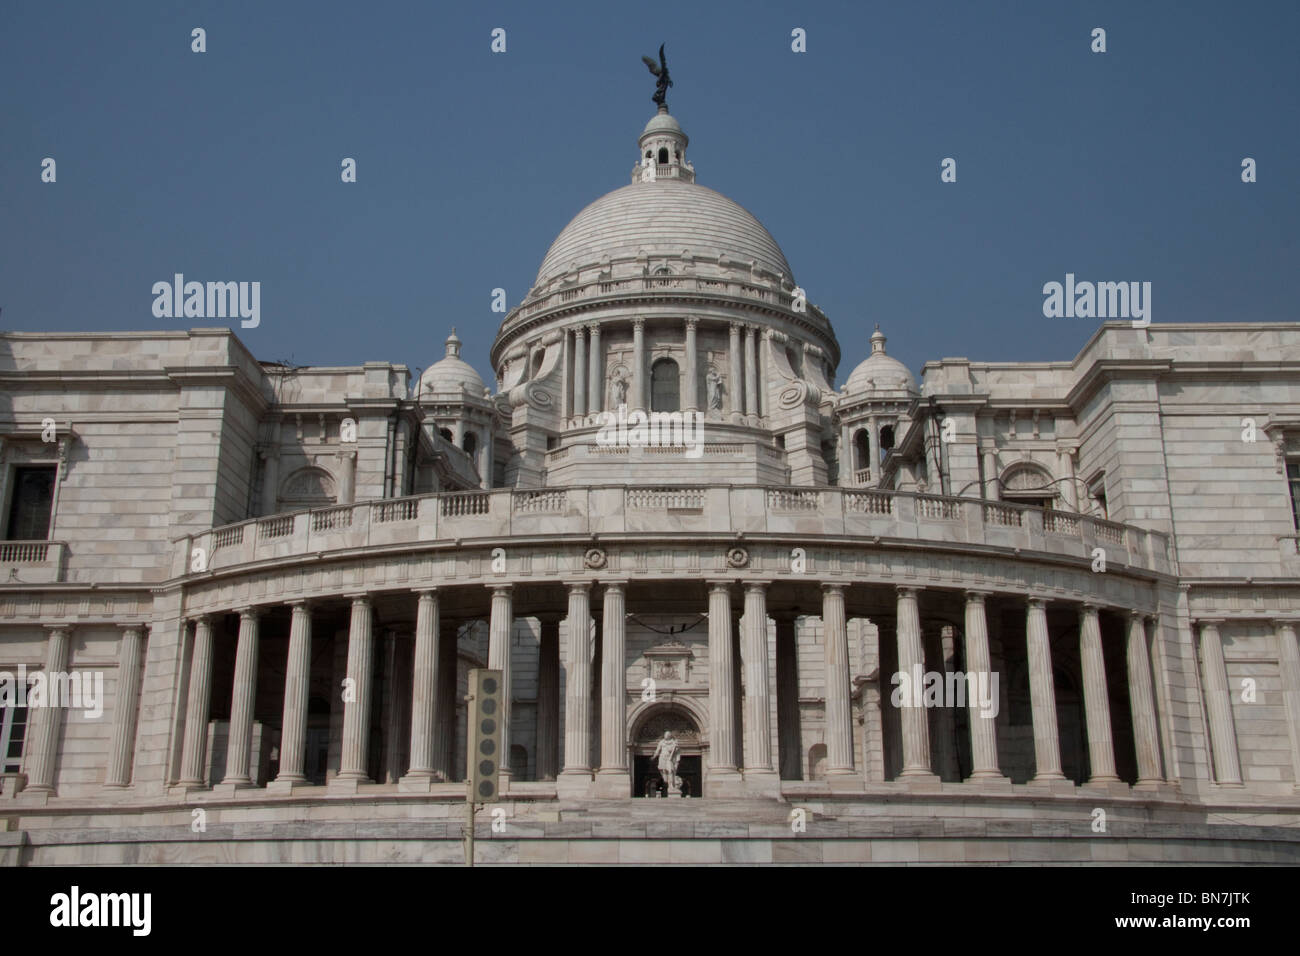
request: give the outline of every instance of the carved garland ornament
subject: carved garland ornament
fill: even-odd
[[[734,568],[743,568],[748,566],[750,559],[748,551],[742,547],[734,547],[728,550],[726,557],[728,566]]]
[[[596,570],[604,568],[607,563],[607,556],[605,551],[599,548],[590,548],[585,552],[584,559],[584,564],[586,568]]]

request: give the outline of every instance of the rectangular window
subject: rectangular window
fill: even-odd
[[[1296,529],[1300,531],[1300,461],[1292,461],[1287,463],[1287,474],[1293,512],[1293,521]]]
[[[52,466],[16,467],[13,474],[13,487],[5,536],[7,540],[44,540],[48,538],[51,518],[56,467]]]
[[[25,706],[8,706],[0,709],[0,772],[17,772],[21,769],[22,757],[28,724],[29,708]],[[10,673],[15,673],[11,668]]]

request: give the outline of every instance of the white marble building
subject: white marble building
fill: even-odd
[[[584,208],[554,241],[525,300],[504,319],[491,352],[495,391],[461,357],[458,337],[416,383],[403,365],[292,368],[256,360],[230,329],[98,334],[0,333],[0,672],[103,677],[103,709],[0,704],[0,858],[9,863],[459,861],[466,757],[463,695],[470,666],[508,672],[506,831],[481,830],[480,858],[499,862],[1300,861],[1300,324],[1103,325],[1075,358],[1050,363],[927,362],[919,380],[887,353],[881,330],[848,348],[859,364],[835,387],[842,349],[826,316],[802,296],[777,241],[741,206],[696,182],[685,133],[663,109],[641,133],[632,182]],[[993,700],[901,707],[891,699],[899,672],[995,678]],[[676,431],[659,443],[601,437],[617,410],[676,416]],[[686,799],[659,797],[649,754],[665,730],[677,734]]]

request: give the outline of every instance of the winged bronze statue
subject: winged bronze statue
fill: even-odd
[[[656,91],[651,100],[661,107],[665,107],[666,89],[674,85],[670,79],[664,51],[664,45],[660,45],[659,52],[659,61],[658,65],[651,57],[642,56],[643,61],[653,75],[657,77]]]

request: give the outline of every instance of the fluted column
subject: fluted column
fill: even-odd
[[[412,676],[410,742],[408,769],[401,783],[421,786],[433,780],[435,765],[435,739],[438,711],[440,622],[437,589],[418,590],[414,667]]]
[[[575,356],[574,375],[574,403],[573,410],[574,418],[580,422],[586,416],[586,403],[587,379],[585,329],[580,326],[574,329]]]
[[[599,324],[593,323],[588,326],[590,338],[588,366],[589,382],[587,398],[589,414],[597,414],[603,410],[604,399],[605,367],[601,345],[601,330]]]
[[[130,626],[123,630],[119,653],[119,668],[118,683],[114,706],[114,723],[109,764],[104,784],[105,788],[118,789],[128,786],[131,781],[141,678],[141,665],[142,627]]]
[[[685,341],[684,372],[686,387],[683,397],[683,409],[688,412],[700,410],[697,364],[697,331],[698,319],[689,317],[684,320],[685,330]]]
[[[1109,707],[1108,688],[1100,629],[1099,612],[1095,605],[1083,604],[1080,610],[1080,652],[1086,724],[1091,771],[1088,783],[1105,783],[1117,781]]]
[[[1293,619],[1275,620],[1275,636],[1278,646],[1279,668],[1282,687],[1285,717],[1287,722],[1292,754],[1295,788],[1300,790],[1300,648],[1297,644],[1297,622]]]
[[[759,415],[758,395],[757,328],[751,324],[744,330],[744,354],[746,410],[746,414],[756,419]]]
[[[605,583],[602,620],[601,689],[601,759],[597,782],[598,792],[621,796],[631,796],[631,786],[627,756],[626,648],[625,623],[625,581]]]
[[[1202,676],[1214,763],[1215,781],[1222,786],[1238,787],[1242,784],[1237,743],[1221,637],[1218,628],[1221,620],[1200,620]]]
[[[339,451],[340,478],[338,504],[352,504],[355,500],[357,455],[356,450]]]
[[[291,622],[284,691],[280,768],[275,782],[281,784],[306,783],[305,758],[310,682],[310,671],[312,636],[310,607],[305,600],[291,601]]]
[[[898,587],[896,601],[897,615],[896,638],[899,670],[906,678],[914,692],[905,699],[900,712],[904,763],[899,777],[932,777],[928,720],[927,710],[918,701],[924,675],[924,658],[919,621],[918,588]]]
[[[340,770],[334,780],[343,783],[368,782],[367,757],[369,739],[374,640],[372,621],[372,606],[368,596],[355,594],[352,598],[347,658],[346,679],[350,681],[351,692],[345,701],[343,735]]]
[[[204,786],[207,778],[204,765],[210,700],[213,647],[213,632],[211,619],[205,615],[196,619],[189,677],[181,771],[178,785],[192,787]]]
[[[966,591],[965,628],[966,673],[976,675],[978,682],[988,681],[987,687],[993,688],[992,679],[993,670],[991,661],[985,604],[986,591]],[[971,740],[972,766],[971,779],[1003,779],[998,760],[995,716],[984,712],[977,694],[971,693],[968,681],[968,717]]]
[[[987,500],[999,500],[1000,496],[996,448],[990,443],[981,450],[984,464],[983,489],[983,497]]]
[[[590,781],[592,664],[593,656],[590,607],[590,584],[586,582],[568,583],[567,647],[563,663],[566,678],[564,766],[556,786],[573,787],[581,790]]]
[[[732,322],[729,327],[729,347],[728,351],[729,367],[729,379],[727,383],[728,409],[733,423],[739,423],[742,419],[745,411],[744,407],[745,385],[743,376],[740,339],[741,327],[739,323]]]
[[[1050,644],[1044,599],[1030,598],[1027,603],[1026,632],[1035,756],[1035,781],[1065,779],[1061,767],[1060,748]]]
[[[250,768],[253,722],[256,695],[259,634],[259,608],[246,607],[240,610],[240,624],[236,655],[231,704],[231,714],[228,731],[226,769],[222,784],[226,786],[249,786],[252,782]]]
[[[737,774],[737,758],[735,716],[735,666],[732,639],[731,586],[727,581],[708,581],[709,594],[708,623],[710,674],[709,704],[711,726],[709,764],[709,777],[714,778],[734,778]]]
[[[46,663],[44,672],[46,679],[46,706],[30,707],[29,712],[32,716],[32,744],[27,764],[28,781],[24,792],[53,794],[55,790],[54,783],[57,762],[58,746],[64,707],[49,705],[62,702],[52,699],[55,678],[68,672],[70,628],[63,625],[49,627]]]
[[[278,429],[278,422],[275,427],[276,441],[262,450],[260,454],[264,461],[263,472],[262,501],[261,514],[268,515],[276,513],[278,506],[278,497],[279,485],[278,472],[279,456]]]
[[[827,777],[852,775],[854,771],[854,758],[852,740],[851,696],[847,626],[843,586],[836,584],[822,584],[823,598],[822,616],[825,662],[826,721]]]
[[[632,382],[632,399],[630,411],[639,410],[643,411],[647,409],[646,383],[645,379],[646,365],[644,331],[645,323],[643,319],[634,319],[633,324],[633,359]]]
[[[1162,781],[1156,714],[1153,695],[1144,614],[1133,610],[1130,614],[1126,648],[1127,671],[1138,774],[1137,786],[1153,785]]]
[[[555,780],[559,770],[557,755],[559,716],[559,669],[558,620],[554,618],[545,618],[540,621],[537,720],[537,752],[536,759],[538,779],[544,781]]]
[[[744,588],[744,611],[742,641],[742,663],[745,679],[745,691],[743,704],[744,764],[746,782],[775,785],[778,781],[773,760],[771,718],[772,711],[770,671],[767,636],[766,589],[770,582],[746,582]]]
[[[492,585],[489,636],[489,668],[502,671],[501,755],[501,791],[505,790],[512,772],[509,764],[511,749],[510,726],[512,710],[511,650],[513,626],[512,585]]]

